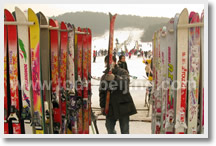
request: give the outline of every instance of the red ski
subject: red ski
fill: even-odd
[[[108,67],[107,65],[109,72],[109,74],[112,74],[112,69],[111,65],[112,63],[113,49],[113,45],[114,29],[114,23],[117,15],[116,13],[113,17],[111,13],[109,13],[110,19],[110,26],[109,39],[109,43],[108,50],[109,48],[108,53],[109,57],[108,62]],[[108,89],[106,99],[105,111],[106,116],[107,115],[109,110],[110,94],[110,91]]]
[[[7,89],[8,87],[7,82],[8,84],[7,80],[8,82],[8,75],[7,77],[8,72],[7,67],[8,67],[7,60],[8,62],[7,54],[8,56],[7,51],[7,27],[8,26],[4,25],[4,134],[9,134],[9,126],[7,118],[8,118],[8,107],[9,109],[8,103],[9,105],[8,100],[8,94]]]
[[[89,125],[91,125],[91,93],[92,95],[91,90],[91,42],[92,38],[91,34],[91,30],[88,28],[87,42],[88,56],[88,97],[89,103],[88,101],[89,115]]]
[[[67,47],[68,35],[67,28],[64,22],[61,22],[61,30],[60,47],[61,51],[60,58],[60,94],[61,102],[62,118],[62,124],[63,124],[61,128],[62,129],[62,133],[66,134],[67,129],[65,128],[66,124],[66,93],[66,70],[67,54]]]
[[[88,112],[88,81],[87,83],[88,79],[88,74],[87,70],[88,60],[88,55],[87,40],[87,36],[85,33],[83,36],[83,52],[82,50],[83,58],[83,120],[84,118],[83,123],[83,133],[85,134],[89,134],[89,124],[88,115],[89,117]],[[87,29],[83,29],[83,32],[87,33],[88,30]]]
[[[78,34],[77,41],[78,48],[77,53],[78,51],[77,56],[78,54],[77,69],[78,78],[77,82],[78,80],[77,85],[77,93],[78,97],[83,97],[82,90],[83,89],[82,86],[82,43],[83,39],[82,41],[83,37],[82,34]],[[78,117],[78,133],[81,134],[83,133],[83,120],[82,105],[81,106],[79,110]],[[81,31],[81,28],[78,27],[78,31]]]
[[[17,27],[14,25],[7,25],[8,35],[8,42],[9,68],[10,87],[11,104],[10,113],[8,120],[11,120],[12,124],[13,132],[13,134],[21,134],[20,112],[19,98],[18,87],[18,66],[17,53],[18,55],[17,48]],[[6,9],[4,11],[6,21],[15,21],[15,20],[12,14]]]
[[[51,57],[51,70],[52,88],[52,94],[53,112],[53,128],[54,134],[56,134],[60,133],[60,127],[62,127],[61,109],[61,98],[59,98],[59,52],[58,35],[58,31],[53,29],[51,29],[50,32],[50,39]],[[53,27],[57,27],[56,23],[51,18],[49,21],[50,26]]]

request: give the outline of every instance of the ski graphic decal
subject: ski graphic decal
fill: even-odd
[[[36,15],[33,11],[33,10],[29,8],[28,11],[28,20],[35,23],[34,25],[30,26],[30,39],[31,57],[31,61],[32,75],[32,79],[33,97],[33,104],[34,110],[33,121],[33,125],[34,125],[36,130],[36,134],[44,134],[44,123],[45,123],[44,119],[43,104],[43,100],[41,86],[41,70],[40,65],[41,67],[40,56],[40,29],[38,19]]]

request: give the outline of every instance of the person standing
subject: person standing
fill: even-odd
[[[93,54],[93,61],[95,64],[96,60],[96,55],[97,57],[96,52],[94,49]]]
[[[127,71],[119,67],[116,63],[116,59],[113,55],[112,60],[113,58],[113,62],[112,67],[113,65],[112,74],[108,74],[109,70],[107,68],[104,72],[104,74],[101,78],[99,90],[101,112],[105,115],[105,112],[106,98],[108,88],[110,91],[110,95],[109,110],[107,115],[106,116],[106,121],[105,125],[108,132],[108,134],[116,134],[115,127],[117,121],[119,121],[120,128],[121,132],[121,134],[129,134],[129,117],[137,113],[137,111],[130,93],[129,90],[129,85],[130,79]],[[108,61],[108,56],[106,56],[105,59],[105,64],[107,67]]]
[[[125,58],[125,56],[124,55],[120,55],[119,58],[119,59],[118,63],[119,67],[124,69],[129,73],[127,65]]]
[[[131,50],[129,53],[129,60],[131,57]]]

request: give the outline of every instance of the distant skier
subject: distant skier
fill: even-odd
[[[96,56],[97,58],[96,51],[94,49],[93,54],[93,61],[95,64],[96,60]]]
[[[124,55],[120,55],[119,58],[119,59],[118,63],[119,67],[124,69],[129,73],[127,65],[125,58],[125,56]]]
[[[153,79],[153,74],[152,67],[153,67],[152,63],[152,59],[149,59],[143,62],[146,64],[145,70],[146,72],[146,76],[147,76],[149,81],[151,82]],[[149,95],[148,95],[151,99],[151,95],[152,87],[151,86],[148,87]]]
[[[106,116],[106,122],[105,124],[109,135],[110,134],[116,134],[115,127],[117,120],[119,120],[120,129],[122,134],[129,134],[129,116],[133,115],[137,113],[134,103],[129,91],[129,84],[130,80],[128,72],[117,65],[116,64],[116,57],[113,56],[113,65],[112,74],[108,74],[107,68],[104,72],[104,74],[101,78],[100,86],[99,91],[100,102],[101,112],[104,113],[106,101],[107,90],[108,86],[110,90],[111,90],[110,98],[109,111],[107,115]],[[107,67],[108,61],[108,56],[105,57],[105,63]],[[109,83],[111,84],[112,83],[113,84],[109,87]],[[112,86],[115,82],[115,87]]]
[[[116,47],[113,52],[113,54],[116,58],[116,53],[117,55],[116,51],[117,53]]]
[[[150,81],[152,81],[153,75],[153,73],[151,67],[151,60],[147,60],[145,63],[146,65],[145,69],[146,73],[146,75]]]
[[[129,60],[131,57],[131,50],[129,53]]]

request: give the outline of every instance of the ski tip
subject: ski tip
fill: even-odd
[[[40,10],[39,12],[41,19],[45,20],[46,22],[47,23],[48,23],[47,18]]]
[[[7,9],[4,9],[4,13],[9,13],[11,12]]]
[[[67,29],[67,27],[65,23],[65,22],[62,21],[61,24],[61,29]]]
[[[53,27],[56,27],[56,24],[54,20],[50,18],[49,21],[49,25]]]
[[[11,14],[11,13],[8,9],[4,9],[4,14],[5,16],[9,14],[10,16]]]
[[[35,15],[35,12],[30,8],[28,8],[28,15],[30,13],[34,13]]]
[[[15,12],[17,13],[18,11],[18,13],[22,12],[21,9],[16,6],[15,7]]]
[[[175,14],[175,18],[178,17],[179,17],[179,15],[181,14],[177,13]]]
[[[193,11],[191,11],[189,16],[189,20],[190,18],[191,20],[196,13]]]
[[[186,8],[184,8],[181,13],[180,15],[188,15],[188,9]]]
[[[196,13],[192,16],[190,23],[196,23],[200,22],[199,15],[200,14]]]
[[[67,27],[69,28],[70,27],[71,29],[72,25],[69,23],[67,23]]]
[[[7,21],[15,21],[15,17],[13,15],[8,9],[4,9],[4,14],[6,22]]]
[[[89,27],[88,30],[89,35],[91,35],[91,29]]]

